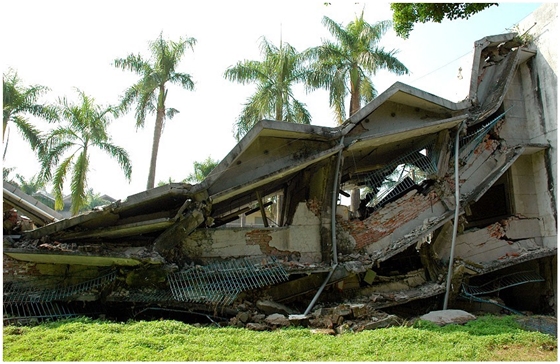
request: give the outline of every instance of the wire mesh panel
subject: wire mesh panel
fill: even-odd
[[[470,157],[478,145],[482,142],[484,138],[490,131],[506,114],[513,106],[492,120],[483,124],[476,130],[471,132],[467,135],[460,138],[459,143],[460,156],[462,155],[461,159],[464,163]],[[453,145],[455,142],[454,140],[450,140],[449,148],[451,151],[451,155],[454,156],[454,149]]]
[[[437,165],[439,153],[435,149],[435,140],[431,140],[426,143],[416,148],[408,154],[399,157],[388,163],[382,168],[368,174],[366,178],[366,184],[369,191],[366,197],[368,207],[373,211],[377,210],[383,206],[385,202],[402,193],[407,191],[416,186],[430,175],[437,173]]]
[[[198,266],[179,272],[171,274],[169,278],[172,293],[176,300],[181,301],[230,305],[242,291],[279,283],[288,279],[288,275],[282,266],[271,257],[252,257],[215,263],[205,266]]]
[[[4,284],[3,301],[11,303],[14,302],[46,302],[64,299],[70,297],[87,292],[90,292],[101,287],[105,286],[115,280],[116,276],[116,270],[111,270],[111,271],[99,277],[77,284],[55,289],[38,289],[36,285],[26,286],[19,286],[12,283]]]
[[[29,302],[9,303],[3,302],[3,321],[4,325],[11,324],[26,324],[32,322],[38,322],[50,319],[57,319],[81,316],[66,305],[55,302]]]
[[[483,295],[496,292],[504,289],[527,283],[544,281],[544,279],[538,274],[532,271],[521,271],[499,277],[481,285],[476,286],[463,283],[463,290],[466,294],[474,296]]]

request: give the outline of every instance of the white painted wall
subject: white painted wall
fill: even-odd
[[[299,253],[301,263],[317,263],[321,261],[320,237],[320,220],[307,207],[305,203],[300,203],[296,210],[292,225],[287,227],[275,228],[252,227],[208,229],[197,230],[183,241],[183,248],[186,254],[193,258],[199,258],[203,259],[216,258],[224,259],[249,256],[269,255],[267,251],[263,250],[259,244],[249,243],[248,233],[259,231],[264,233],[271,239],[267,244],[269,248],[274,248],[283,253]]]

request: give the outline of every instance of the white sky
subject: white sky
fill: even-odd
[[[2,1],[0,28],[2,43],[1,65],[4,73],[10,67],[16,70],[25,85],[37,84],[48,86],[51,90],[42,101],[53,102],[60,96],[75,100],[77,87],[103,105],[116,104],[125,89],[138,79],[134,73],[114,68],[112,61],[132,53],[139,53],[147,57],[148,42],[157,38],[162,30],[164,38],[177,40],[181,35],[198,39],[193,52],[189,51],[177,71],[190,74],[195,82],[195,91],[186,91],[171,85],[167,106],[176,108],[181,112],[166,122],[159,150],[156,181],[181,180],[193,172],[193,161],[203,161],[207,156],[221,161],[236,144],[232,131],[233,125],[247,98],[254,90],[254,86],[237,84],[223,79],[225,69],[244,59],[261,60],[258,46],[261,35],[278,46],[280,38],[301,51],[331,37],[320,21],[324,15],[345,25],[364,9],[367,22],[392,19],[389,4],[376,1],[330,0],[331,6],[324,6],[324,0],[193,1],[187,0],[131,1],[119,0],[76,1],[40,0]],[[397,80],[455,102],[467,97],[474,42],[486,36],[507,32],[538,7],[539,3],[501,3],[466,20],[445,21],[440,24],[417,24],[406,41],[396,36],[393,30],[388,31],[379,44],[387,50],[398,49],[397,58],[410,69],[411,75],[398,77],[383,70],[372,81],[380,94]],[[95,191],[119,199],[145,190],[148,172],[155,116],[148,116],[145,129],[136,131],[132,112],[112,122],[110,129],[114,143],[125,148],[131,156],[133,170],[131,184],[127,182],[115,161],[96,151],[92,155],[88,184]],[[24,143],[15,128],[11,128],[4,167],[16,167],[15,171],[29,179],[38,172],[39,166],[29,147]],[[335,126],[325,90],[306,94],[301,87],[298,99],[307,104],[315,125]],[[31,119],[44,130],[53,126]],[[457,78],[459,66],[462,70],[463,80]]]

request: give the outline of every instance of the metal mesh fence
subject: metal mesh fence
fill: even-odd
[[[215,263],[205,266],[198,266],[179,272],[174,273],[169,275],[169,281],[174,298],[179,301],[218,304],[228,305],[232,303],[240,292],[247,290],[274,284],[287,280],[288,276],[282,265],[277,262],[271,257],[252,257]]]
[[[522,271],[518,272],[515,272],[492,280],[481,285],[469,285],[465,283],[462,284],[463,292],[469,295],[475,296],[484,295],[500,291],[500,290],[531,282],[542,282],[545,280],[540,275],[532,271]]]
[[[402,193],[409,190],[428,177],[429,175],[437,173],[437,164],[439,152],[435,150],[435,140],[433,139],[419,146],[409,153],[399,157],[388,163],[382,168],[368,174],[366,178],[366,184],[368,188],[368,192],[366,196],[367,206],[374,211],[384,206],[385,202]]]
[[[465,162],[472,154],[476,148],[490,131],[506,114],[511,108],[510,108],[492,120],[483,124],[479,128],[465,136],[460,138],[459,145],[459,155],[463,157],[461,157],[462,162]],[[451,156],[454,156],[454,140],[450,140],[449,148],[451,151]]]
[[[57,319],[75,317],[82,315],[77,313],[67,305],[63,303],[51,302],[27,302],[9,303],[3,302],[3,321],[4,325],[13,324],[27,324],[33,322],[39,322],[50,319]]]
[[[91,292],[109,284],[116,279],[116,270],[111,270],[111,271],[99,277],[78,284],[52,289],[37,289],[36,285],[30,286],[23,286],[12,283],[3,284],[3,302],[6,303],[43,302],[49,302],[57,300],[61,300],[66,298],[71,297],[88,292]]]

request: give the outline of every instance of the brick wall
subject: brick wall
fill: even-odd
[[[339,226],[348,232],[356,241],[356,250],[361,250],[367,246],[391,234],[400,227],[406,223],[416,218],[422,212],[430,208],[430,206],[439,201],[439,198],[435,192],[431,192],[426,196],[413,190],[398,200],[391,203],[385,206],[362,221],[356,219],[347,221],[340,219],[338,221]]]

